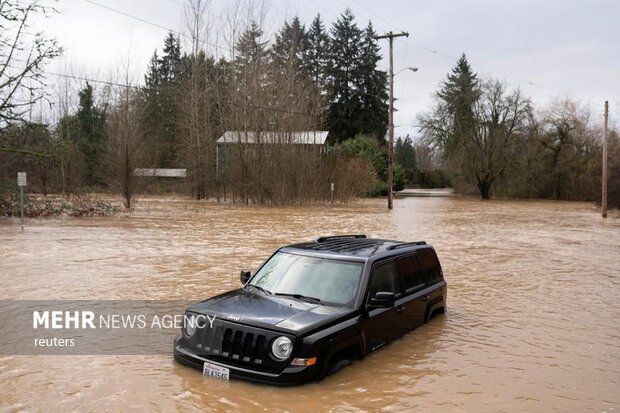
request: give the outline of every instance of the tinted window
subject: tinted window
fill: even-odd
[[[438,260],[433,250],[429,248],[425,248],[417,251],[418,252],[418,256],[422,278],[426,283],[431,283],[436,281],[441,277],[441,273]]]
[[[396,270],[399,278],[400,278],[403,285],[406,290],[417,286],[424,283],[420,275],[419,266],[417,259],[413,256],[407,256],[399,258],[395,261]]]
[[[370,293],[370,297],[374,297],[377,292],[393,292],[397,294],[400,293],[400,287],[396,273],[394,270],[394,264],[390,262],[378,266],[374,269],[371,276]]]

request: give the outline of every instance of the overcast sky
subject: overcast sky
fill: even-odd
[[[602,118],[603,100],[609,100],[611,116],[616,123],[620,118],[620,1],[615,0],[379,0],[272,0],[267,5],[265,24],[269,35],[286,19],[298,15],[307,26],[316,14],[320,13],[328,27],[347,6],[352,9],[360,26],[365,26],[370,19],[378,32],[393,31],[408,31],[411,37],[395,40],[395,71],[410,66],[419,67],[418,72],[403,71],[395,79],[395,94],[398,99],[395,120],[397,135],[416,134],[416,115],[429,109],[433,93],[462,53],[466,53],[474,70],[482,76],[491,76],[505,80],[511,87],[519,87],[531,97],[537,107],[543,106],[556,96],[570,96],[591,107],[594,120]],[[69,67],[75,73],[108,80],[112,73],[122,72],[122,64],[130,55],[130,68],[135,83],[142,83],[143,76],[153,51],[161,48],[166,30],[154,24],[176,30],[184,30],[183,5],[187,0],[91,0],[153,24],[143,22],[107,9],[85,0],[60,0],[57,4],[60,13],[36,25],[48,34],[56,37],[65,49],[64,57],[49,66],[49,70],[64,71]],[[230,7],[232,0],[211,0],[210,11],[211,26],[214,31],[222,26],[226,7]],[[382,40],[383,53],[387,53],[387,42]],[[388,67],[386,58],[380,66]]]

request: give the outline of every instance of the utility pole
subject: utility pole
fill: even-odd
[[[393,119],[394,107],[393,78],[394,78],[393,67],[393,39],[396,37],[409,37],[409,32],[393,33],[391,30],[384,35],[376,36],[375,39],[388,39],[389,43],[389,103],[388,138],[388,209],[393,209],[393,156],[394,128],[394,123]]]
[[[605,101],[604,114],[604,131],[603,144],[602,157],[603,155],[602,164],[602,195],[601,199],[602,215],[603,218],[607,218],[607,208],[608,200],[607,202],[608,172],[608,153],[607,155],[608,147],[608,101]]]

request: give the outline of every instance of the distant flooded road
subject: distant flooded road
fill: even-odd
[[[425,240],[435,246],[449,284],[448,313],[321,382],[293,388],[276,388],[237,381],[221,382],[174,363],[170,356],[5,356],[0,358],[0,411],[138,410],[275,411],[445,411],[620,412],[620,220],[603,221],[590,204],[528,201],[489,201],[453,198],[397,198],[393,212],[387,212],[384,200],[374,200],[350,207],[242,207],[166,198],[140,202],[133,215],[105,218],[29,221],[23,234],[15,221],[0,221],[0,299],[201,299],[237,287],[240,268],[254,268],[279,245],[330,234],[365,233],[371,236],[409,240]]]

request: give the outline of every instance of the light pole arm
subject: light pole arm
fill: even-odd
[[[394,76],[395,76],[402,72],[406,70],[409,70],[413,72],[417,72],[418,70],[418,68],[417,67],[413,67],[409,66],[409,67],[402,68],[402,69],[395,73],[394,72]]]

